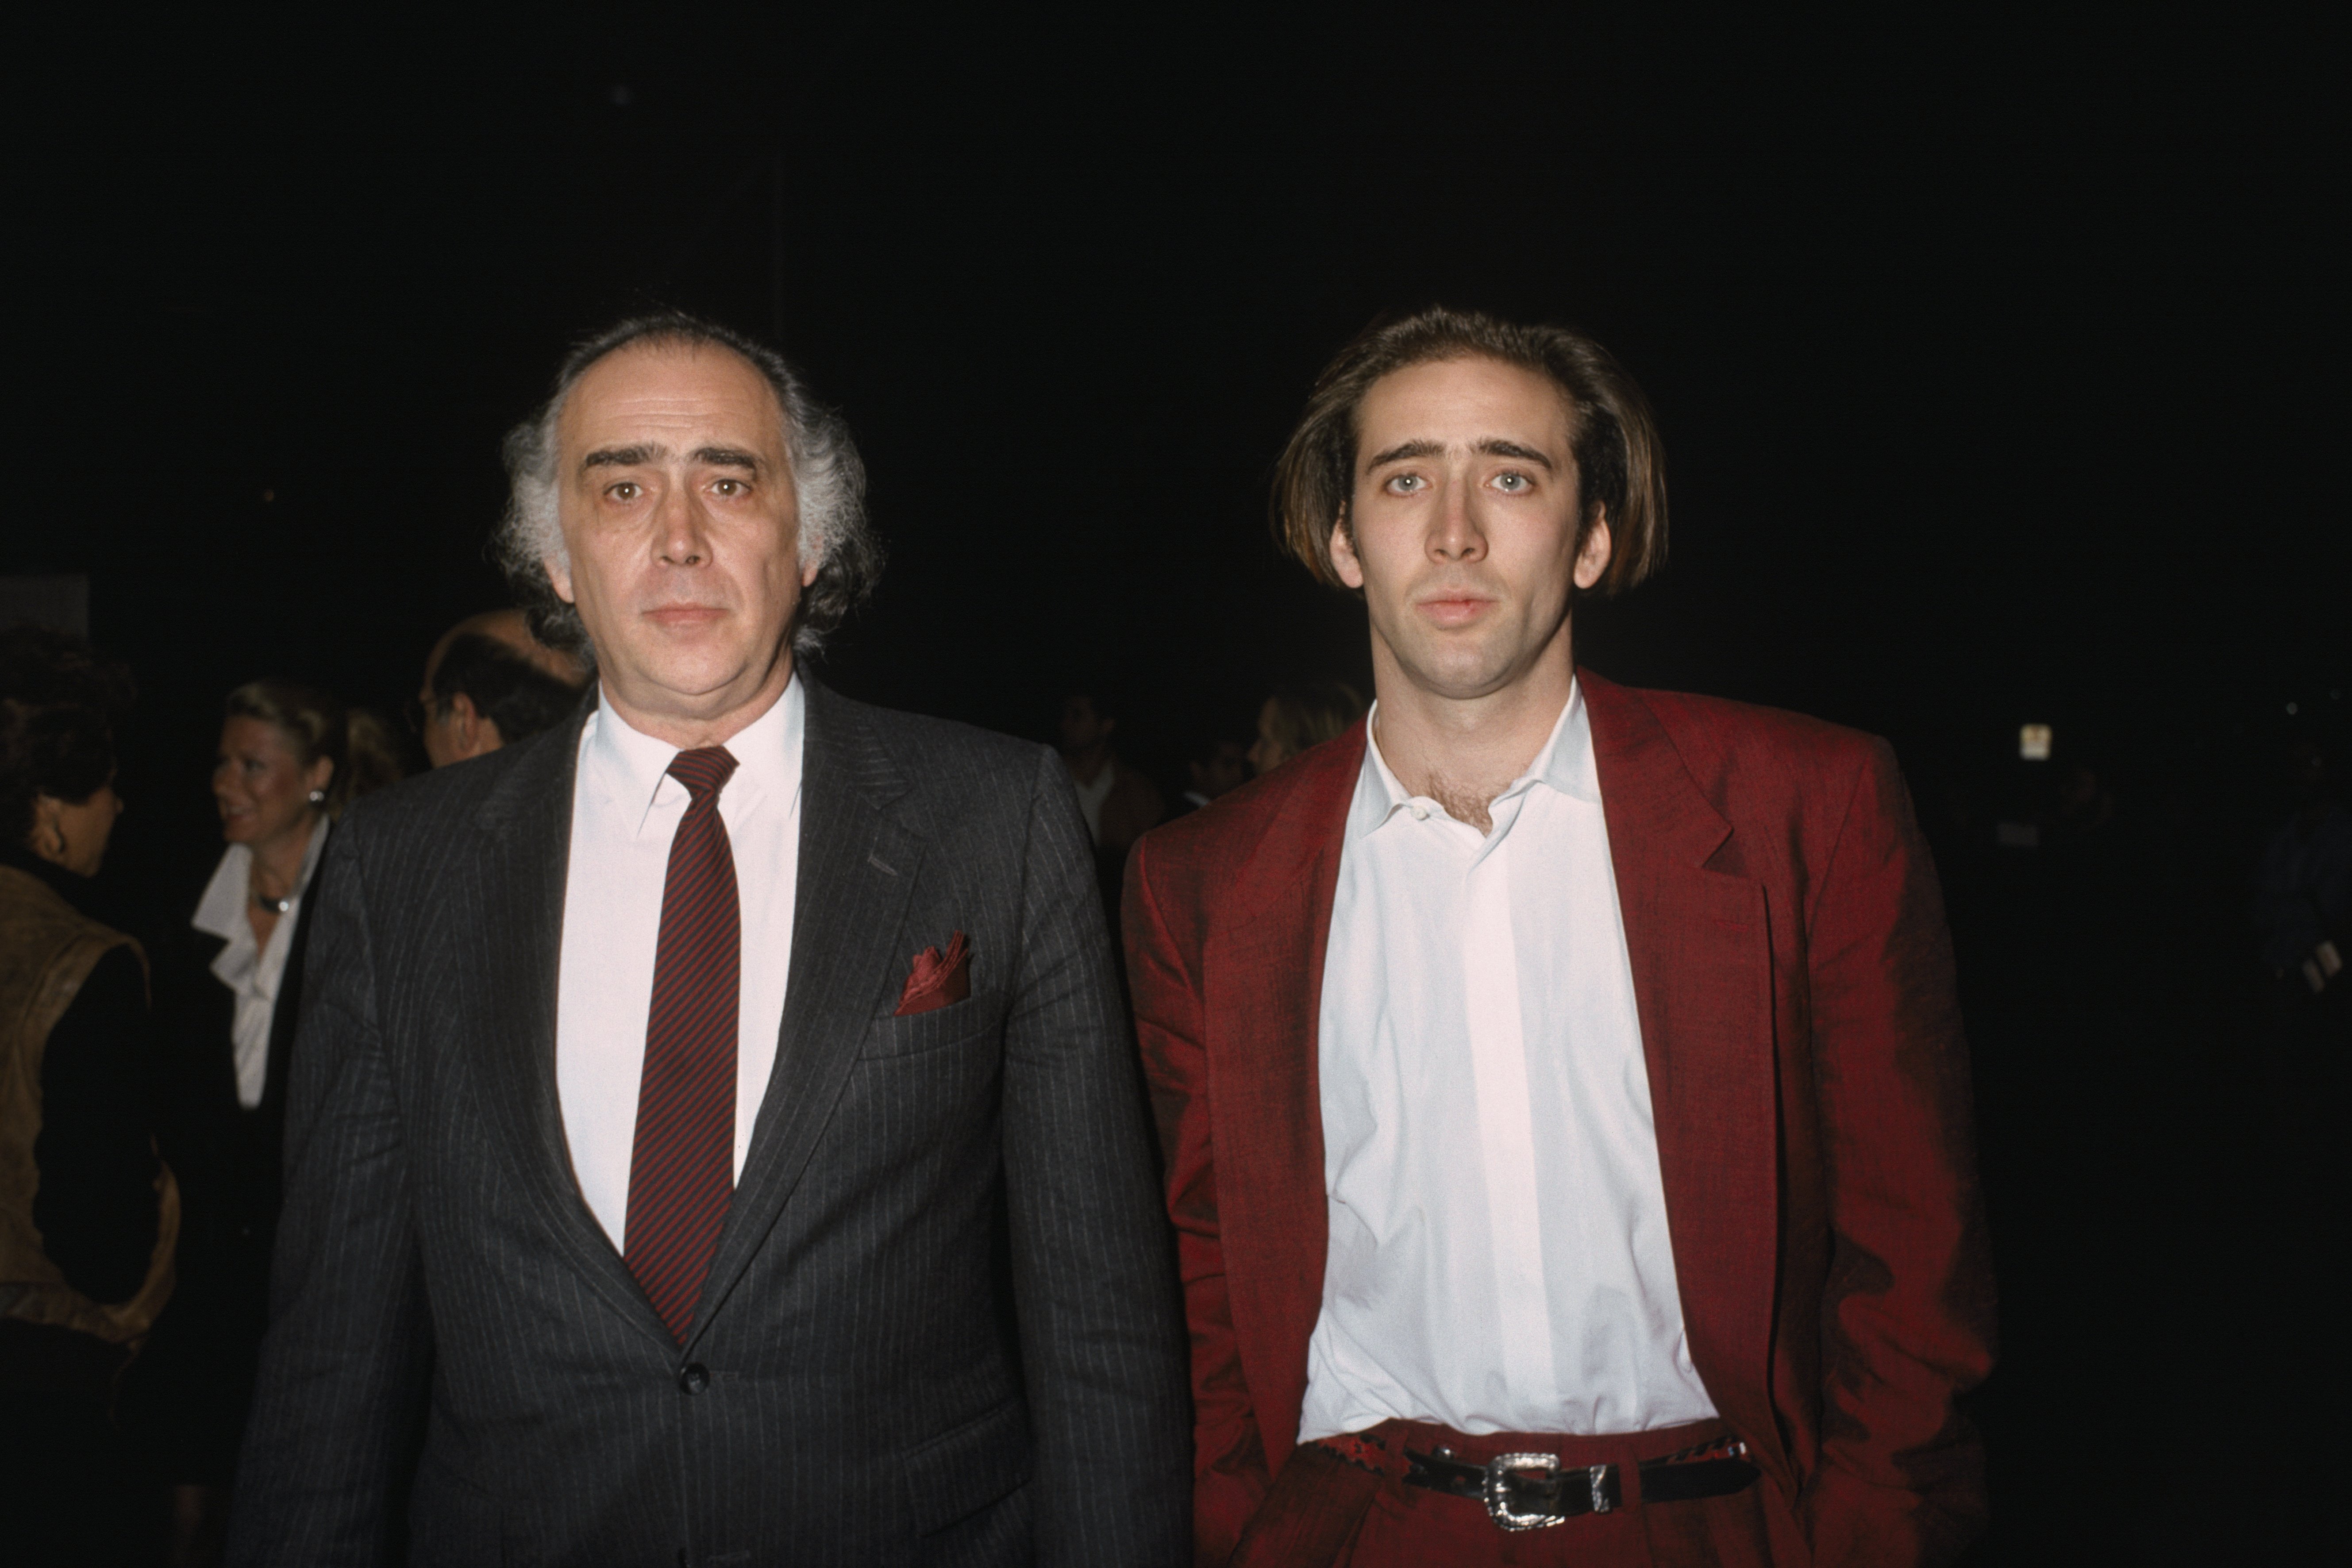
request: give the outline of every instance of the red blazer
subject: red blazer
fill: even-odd
[[[1969,1080],[1937,884],[1889,748],[1882,742],[1801,716],[1715,700],[1622,688],[1581,672],[1654,1106],[1664,1186],[1690,1352],[1718,1410],[1755,1452],[1785,1560],[1877,1567],[1945,1560],[1974,1535],[1983,1512],[1980,1448],[1953,1396],[1982,1379],[1992,1359],[1992,1294],[1971,1143]],[[1328,1243],[1316,1040],[1323,963],[1347,814],[1365,749],[1362,726],[1139,841],[1127,879],[1124,923],[1139,1037],[1163,1146],[1191,1328],[1196,1416],[1196,1525],[1202,1561],[1222,1562],[1295,1445]]]

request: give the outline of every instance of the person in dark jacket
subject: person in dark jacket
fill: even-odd
[[[422,689],[411,707],[412,722],[433,766],[445,766],[518,743],[562,722],[580,703],[586,673],[572,656],[536,641],[521,611],[509,608],[469,616],[446,631],[427,657]]]
[[[128,700],[128,681],[64,634],[21,627],[0,636],[0,1539],[12,1563],[115,1562],[135,1552],[145,1517],[114,1417],[115,1384],[172,1289],[177,1193],[153,1140],[153,1067],[144,957],[137,942],[90,919],[82,908],[121,805],[114,791],[113,721]]]
[[[330,847],[287,1115],[287,1195],[260,1375],[231,1514],[232,1564],[326,1563],[873,1563],[1174,1568],[1190,1562],[1181,1326],[1164,1228],[1156,1216],[1144,1105],[1090,879],[1090,849],[1061,763],[1042,748],[835,695],[801,661],[879,574],[849,435],[772,350],[723,328],[668,314],[622,323],[574,351],[549,403],[509,440],[514,502],[500,551],[561,643],[591,642],[599,684],[563,727],[414,781],[358,809]]]
[[[179,1289],[135,1378],[135,1423],[173,1491],[176,1552],[182,1562],[211,1561],[224,1536],[227,1492],[252,1394],[258,1349],[267,1324],[269,1268],[282,1196],[280,1168],[288,1068],[306,968],[309,907],[316,901],[323,851],[349,783],[347,711],[331,694],[289,681],[267,679],[240,687],[227,698],[212,784],[226,847],[158,985],[166,1030],[165,1152],[184,1186],[186,1213],[178,1255]]]

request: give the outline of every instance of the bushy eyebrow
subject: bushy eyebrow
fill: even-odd
[[[705,447],[697,449],[692,456],[695,462],[707,466],[738,468],[756,472],[761,465],[756,455],[743,449],[720,447]]]
[[[668,448],[658,445],[638,445],[626,447],[598,448],[588,453],[581,461],[583,469],[609,467],[624,467],[641,466],[668,457]]]
[[[660,462],[670,458],[670,449],[657,443],[593,449],[581,460],[583,470],[607,467],[631,467]],[[761,466],[756,455],[744,449],[724,447],[708,446],[695,449],[691,456],[694,462],[706,466],[740,468],[756,473]]]
[[[1549,470],[1556,470],[1555,461],[1542,451],[1504,438],[1489,437],[1476,443],[1474,449],[1482,453],[1533,462]],[[1368,470],[1393,462],[1443,455],[1445,447],[1434,440],[1419,439],[1401,444],[1373,456],[1367,464]]]

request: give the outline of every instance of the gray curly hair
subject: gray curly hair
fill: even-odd
[[[881,575],[885,554],[866,517],[864,468],[843,420],[814,398],[796,370],[773,350],[731,329],[677,311],[666,311],[628,319],[580,342],[562,362],[546,404],[507,435],[502,447],[510,487],[508,507],[492,542],[495,553],[540,640],[593,660],[593,650],[576,609],[555,594],[544,563],[568,561],[559,519],[559,420],[572,390],[593,364],[625,348],[639,344],[721,348],[740,357],[765,376],[783,414],[785,444],[799,514],[801,558],[820,562],[816,578],[801,597],[792,638],[796,651],[811,656],[871,592]]]

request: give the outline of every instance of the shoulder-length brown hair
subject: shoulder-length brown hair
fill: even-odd
[[[1432,307],[1402,319],[1375,323],[1349,344],[1324,368],[1276,468],[1272,506],[1274,531],[1284,548],[1327,584],[1344,587],[1328,558],[1331,532],[1347,525],[1359,442],[1358,412],[1371,386],[1388,374],[1417,364],[1472,357],[1489,358],[1544,375],[1561,390],[1571,409],[1573,456],[1580,478],[1580,547],[1584,531],[1604,514],[1611,532],[1612,558],[1595,590],[1610,595],[1632,588],[1663,563],[1666,542],[1666,495],[1661,445],[1647,399],[1621,364],[1597,341],[1567,327],[1510,323],[1478,312]]]

